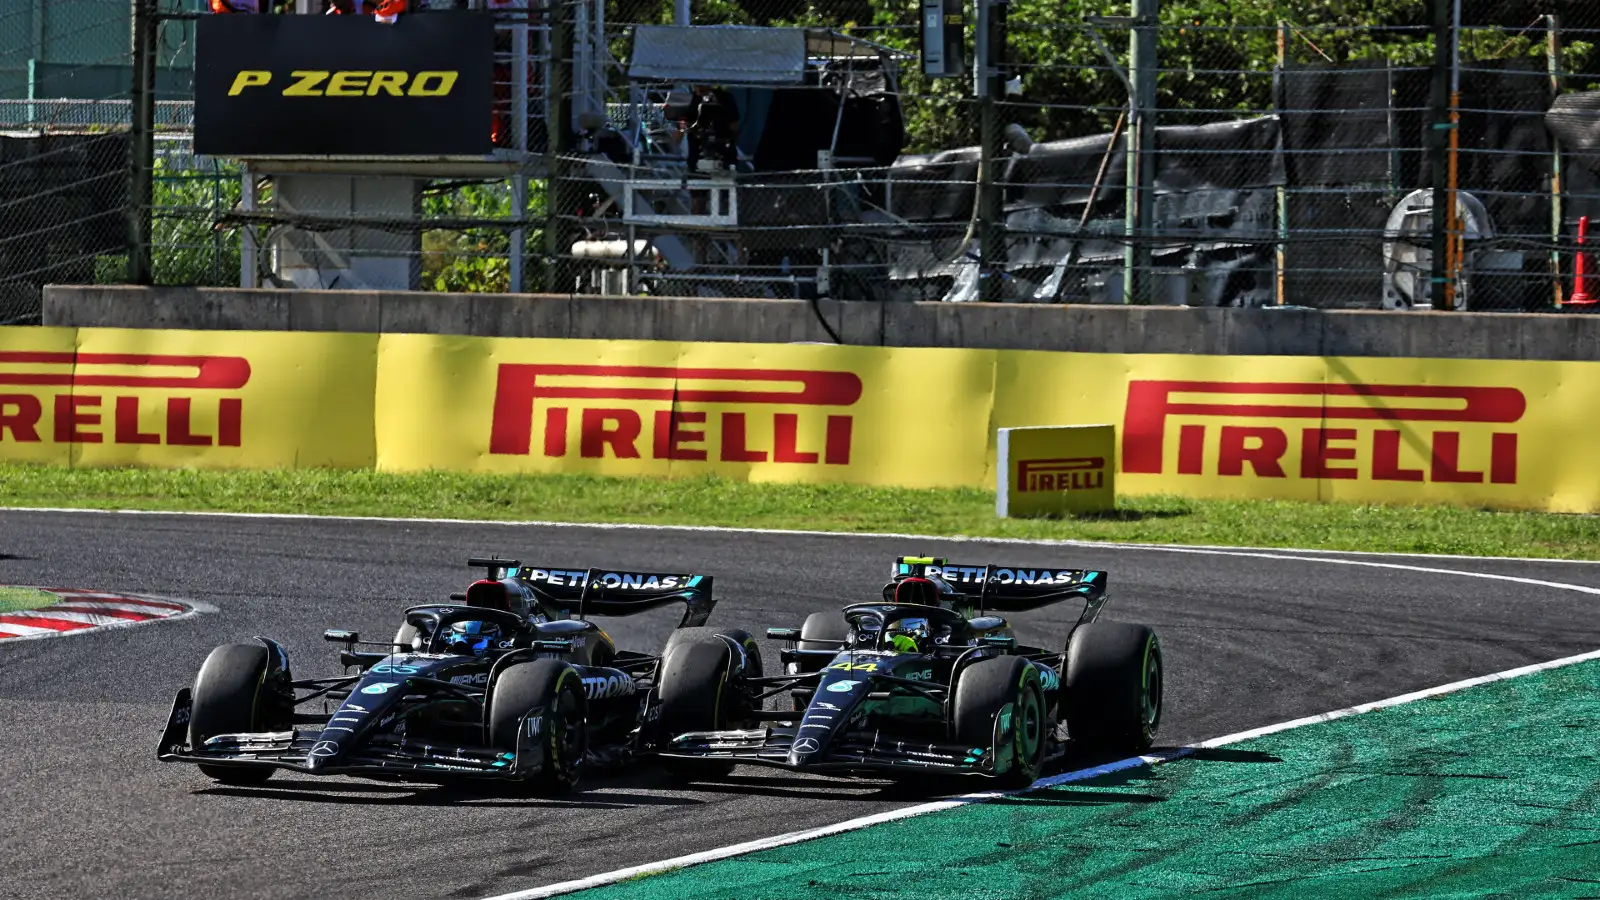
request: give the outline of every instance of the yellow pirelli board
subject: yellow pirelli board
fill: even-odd
[[[742,480],[939,487],[996,485],[999,429],[1083,425],[1116,426],[1105,478],[1120,494],[1457,504],[1577,512],[1600,512],[1600,481],[1589,451],[1600,437],[1600,364],[1576,362],[1092,354],[920,348],[479,338],[451,336],[0,328],[0,460],[84,466],[308,467],[667,476],[719,475]]]
[[[1039,426],[999,429],[997,435],[996,510],[999,517],[1035,517],[1109,511],[1115,508],[1115,426],[1103,425]]]

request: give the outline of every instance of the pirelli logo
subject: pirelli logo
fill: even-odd
[[[1180,475],[1254,476],[1265,478],[1371,479],[1375,481],[1516,484],[1518,476],[1518,433],[1510,427],[1523,417],[1528,404],[1522,391],[1510,387],[1135,380],[1130,383],[1123,430],[1123,473],[1162,474],[1167,470],[1169,437],[1176,438],[1175,471]],[[1298,468],[1286,466],[1292,445],[1298,449]]]
[[[45,441],[70,444],[132,444],[239,447],[241,443],[243,399],[227,395],[244,387],[252,374],[248,361],[242,357],[0,351],[0,442],[35,443]],[[216,421],[215,430],[197,428],[197,421]],[[143,389],[159,389],[168,395],[152,398]]]
[[[1019,493],[1046,491],[1075,491],[1099,489],[1105,487],[1106,471],[1106,458],[1098,456],[1069,458],[1020,460],[1017,464],[1018,468],[1016,489]]]
[[[709,461],[740,463],[768,462],[804,465],[849,465],[854,421],[848,410],[862,397],[862,380],[852,372],[750,368],[710,368],[537,364],[503,364],[499,366],[489,451],[498,455],[532,455],[537,419],[539,452],[548,457],[604,458]],[[645,412],[625,403],[660,407]]]

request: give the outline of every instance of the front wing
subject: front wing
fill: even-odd
[[[831,744],[804,766],[793,766],[788,760],[796,737],[791,731],[765,728],[739,731],[696,732],[680,735],[659,752],[662,757],[728,760],[741,764],[769,766],[805,771],[848,771],[913,772],[960,775],[995,775],[993,755],[983,748],[975,748],[962,744],[898,738],[878,731],[845,733],[835,736]]]
[[[198,747],[188,744],[188,726],[192,703],[190,688],[179,690],[158,748],[158,760],[197,763],[219,767],[278,768],[316,775],[355,775],[406,778],[457,777],[523,780],[542,771],[544,748],[538,737],[530,735],[525,719],[519,728],[518,748],[514,753],[485,748],[434,745],[380,735],[345,753],[337,762],[320,763],[317,735],[294,731],[247,733],[214,736]]]

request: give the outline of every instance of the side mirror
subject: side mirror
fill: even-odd
[[[767,628],[766,635],[769,640],[794,642],[800,640],[801,634],[800,629],[789,628]]]
[[[359,642],[359,636],[357,632],[353,631],[338,629],[329,629],[325,631],[323,636],[325,641],[333,643],[353,644]]]
[[[530,642],[530,647],[535,650],[557,652],[569,652],[573,647],[572,641],[563,639],[546,639],[544,640],[535,640]]]
[[[979,643],[981,646],[992,647],[1004,649],[1013,649],[1016,645],[1015,637],[996,635],[979,637]]]

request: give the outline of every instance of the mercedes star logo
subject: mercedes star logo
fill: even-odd
[[[323,740],[316,743],[311,750],[309,755],[312,757],[331,757],[339,752],[339,742]]]
[[[818,744],[814,739],[808,738],[803,738],[794,742],[792,746],[792,751],[803,753],[815,753],[818,749]]]

